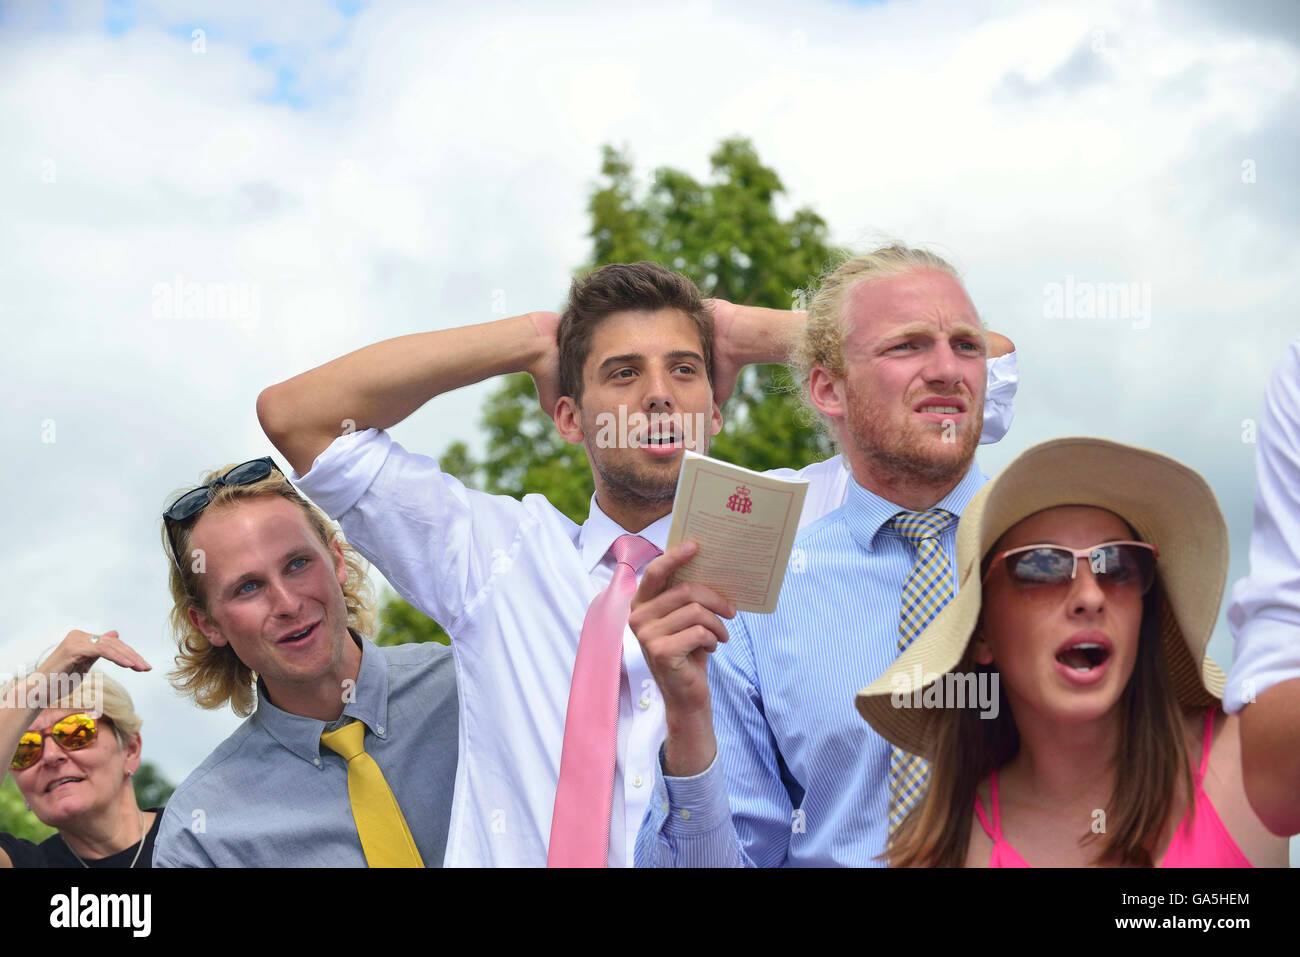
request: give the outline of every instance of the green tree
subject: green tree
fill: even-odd
[[[25,809],[25,802],[12,776],[6,774],[3,783],[0,787],[0,832],[8,833],[20,838],[38,843],[53,835],[55,830],[43,824],[29,811]]]
[[[783,219],[775,206],[785,190],[776,172],[763,165],[749,140],[738,138],[723,141],[711,157],[711,179],[701,184],[685,172],[664,166],[655,171],[646,189],[639,192],[628,152],[604,147],[601,180],[590,197],[592,257],[584,271],[615,262],[654,261],[691,277],[705,295],[740,304],[785,309],[804,307],[805,291],[841,253],[829,245],[826,223],[807,207]],[[583,448],[564,442],[539,404],[531,377],[522,373],[506,377],[484,406],[482,424],[487,440],[484,457],[477,461],[462,442],[451,445],[440,460],[442,467],[474,489],[520,497],[527,492],[543,493],[557,509],[579,523],[586,519],[594,484]],[[789,371],[779,365],[746,368],[724,410],[725,428],[712,442],[711,455],[755,470],[806,465],[832,454],[830,442],[805,418]],[[408,641],[447,640],[443,630],[393,594],[381,606],[379,644]]]
[[[137,797],[137,801],[141,808],[160,807],[166,804],[175,788],[162,774],[154,764],[146,761],[141,763],[134,776],[134,787]]]

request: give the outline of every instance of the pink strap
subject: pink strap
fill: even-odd
[[[631,602],[637,587],[636,572],[660,551],[640,536],[621,535],[609,549],[617,563],[610,583],[591,603],[582,628],[567,707],[559,777],[548,850],[547,867],[606,867],[617,745],[618,693],[622,656],[622,640]]]

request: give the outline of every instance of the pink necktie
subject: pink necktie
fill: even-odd
[[[591,603],[582,628],[566,714],[560,770],[548,851],[548,867],[606,867],[617,744],[618,698],[622,656],[622,641],[630,604],[637,588],[636,571],[660,552],[653,544],[638,536],[624,534],[609,548],[617,563],[610,583]]]

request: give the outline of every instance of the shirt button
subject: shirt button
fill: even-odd
[[[680,816],[682,820],[689,820],[691,816],[690,810],[686,809],[682,809],[680,812]]]
[[[642,710],[648,710],[650,706],[650,702],[648,698],[644,696],[639,699],[638,703],[638,707]]]
[[[313,760],[314,765],[319,767],[321,764],[321,760],[319,757],[315,757]]]
[[[632,783],[634,787],[638,788],[642,787],[643,781],[642,777],[640,775],[636,775],[632,780]]]
[[[661,803],[662,812],[666,814],[669,810],[669,804],[666,800]]]
[[[376,729],[377,734],[381,736],[385,734],[384,726],[380,725]]]

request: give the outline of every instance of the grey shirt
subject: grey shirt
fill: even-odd
[[[348,797],[346,761],[319,743],[327,722],[291,714],[272,705],[260,683],[258,709],[183,782],[168,801],[155,845],[154,867],[366,866]],[[361,663],[354,694],[342,714],[365,723],[364,748],[378,764],[399,803],[426,867],[442,866],[457,764],[458,710],[452,653],[447,646],[433,643],[380,647],[363,638]]]

